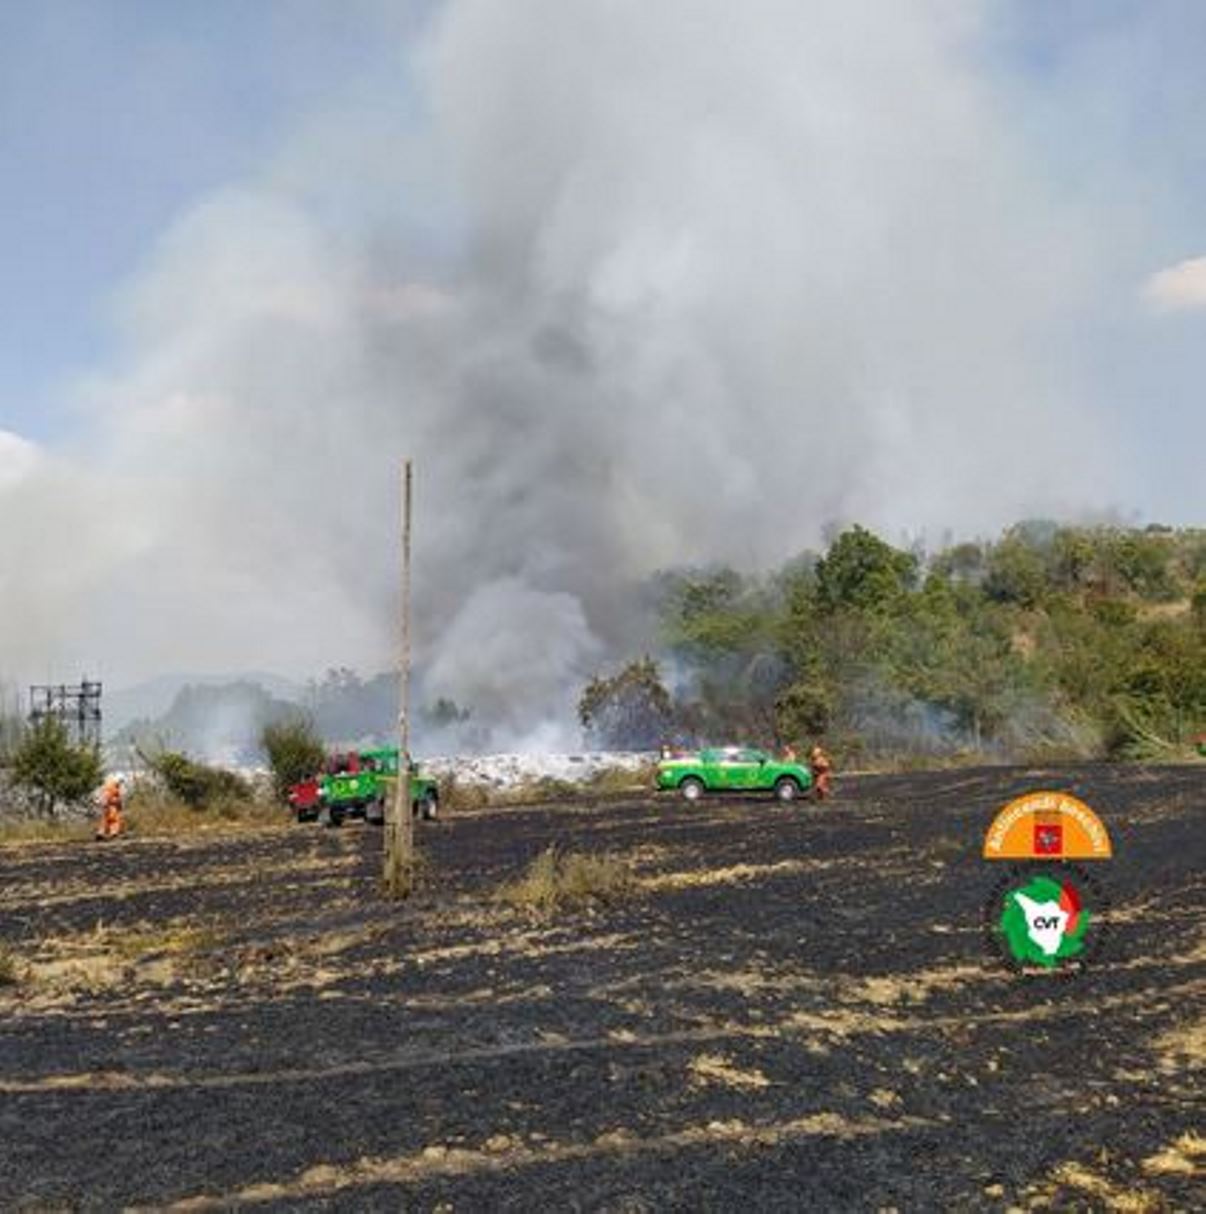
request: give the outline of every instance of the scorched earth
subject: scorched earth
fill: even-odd
[[[13,963],[0,995],[0,1207],[269,1206],[296,1209],[996,1208],[1070,1205],[1152,1210],[1202,1205],[1206,876],[1203,864],[1205,767],[994,769],[846,780],[826,806],[722,798],[693,807],[644,795],[462,813],[424,830],[427,888],[401,908],[382,903],[377,890],[380,832],[292,827],[252,834],[0,848],[0,933]],[[1100,812],[1114,835],[1109,949],[1082,973],[1019,977],[992,963],[979,922],[990,877],[978,853],[991,815],[1012,796],[1042,786],[1072,790]],[[622,856],[637,881],[620,899],[542,919],[495,902],[493,892],[548,846]]]

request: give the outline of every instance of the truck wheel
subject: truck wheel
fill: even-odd
[[[787,803],[794,801],[799,795],[801,791],[799,783],[792,776],[782,776],[775,784],[774,789],[776,797],[780,802]]]
[[[333,807],[329,807],[323,811],[323,816],[321,819],[324,825],[330,828],[338,828],[342,826],[344,818],[344,813],[342,809]]]
[[[703,782],[696,777],[687,777],[679,784],[679,789],[684,799],[691,803],[698,802],[703,796],[705,789]]]
[[[421,799],[420,803],[421,815],[424,820],[431,821],[435,820],[438,816],[438,800],[433,794],[428,793]]]

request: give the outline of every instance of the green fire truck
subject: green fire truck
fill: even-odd
[[[298,821],[318,820],[330,826],[339,827],[347,817],[359,816],[371,823],[384,823],[387,801],[399,772],[399,752],[397,748],[367,748],[356,751],[335,753],[329,756],[321,773],[289,789],[288,799]],[[439,811],[439,795],[436,780],[422,773],[413,759],[409,762],[410,798],[413,815],[429,820],[436,819]]]

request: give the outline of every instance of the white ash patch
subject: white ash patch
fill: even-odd
[[[656,753],[612,751],[556,754],[512,752],[488,755],[419,757],[419,769],[438,778],[453,777],[458,783],[505,789],[549,779],[574,784],[585,783],[608,771],[636,771],[656,760]]]

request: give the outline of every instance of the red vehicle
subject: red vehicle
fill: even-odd
[[[323,806],[323,787],[325,778],[341,775],[357,775],[362,769],[362,760],[357,752],[336,752],[327,757],[320,772],[316,775],[294,785],[288,790],[287,797],[288,803],[298,822],[317,820],[320,816]]]
[[[320,786],[320,778],[315,776],[291,786],[287,794],[288,803],[295,816],[297,821],[310,821],[318,819],[321,809]]]

